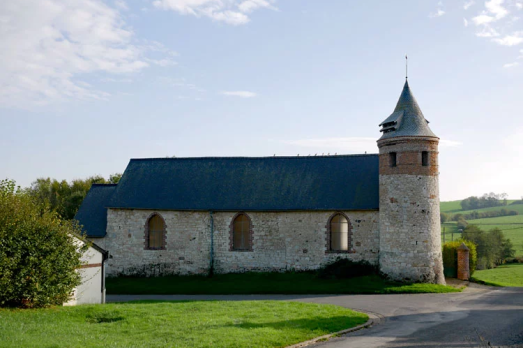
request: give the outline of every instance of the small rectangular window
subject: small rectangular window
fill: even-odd
[[[423,151],[422,154],[422,166],[429,166],[429,153],[427,151]]]
[[[393,152],[389,153],[389,162],[391,167],[395,167],[397,166],[396,153],[397,152]]]

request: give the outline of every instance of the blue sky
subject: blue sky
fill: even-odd
[[[458,1],[236,0],[173,0],[97,1],[20,0],[0,3],[0,116],[2,127],[0,142],[0,178],[12,178],[25,187],[40,176],[69,180],[124,171],[130,158],[177,156],[246,156],[377,153],[378,126],[393,110],[404,83],[405,53],[409,55],[409,83],[432,129],[440,138],[440,188],[442,200],[458,199],[487,192],[505,192],[512,198],[523,197],[523,0]]]

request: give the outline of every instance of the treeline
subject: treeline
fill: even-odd
[[[507,199],[508,195],[506,193],[498,194],[492,192],[490,193],[486,193],[480,197],[472,196],[465,199],[460,203],[463,210],[470,210],[486,208],[490,207],[505,206],[507,205]]]
[[[31,184],[30,188],[26,189],[28,194],[34,198],[36,202],[43,204],[48,205],[51,210],[59,214],[61,218],[69,220],[73,219],[81,204],[92,184],[114,184],[118,183],[122,175],[117,173],[109,176],[108,180],[100,176],[93,176],[86,179],[78,179],[68,182],[65,180],[59,181],[55,179],[47,178],[39,178]]]
[[[495,211],[486,211],[482,212],[474,211],[467,214],[463,214],[459,213],[454,215],[441,212],[441,222],[443,223],[449,221],[456,221],[458,222],[462,220],[470,220],[486,218],[490,218],[506,216],[512,216],[519,215],[519,212],[502,208],[501,210]]]
[[[472,224],[465,227],[462,234],[462,238],[473,242],[477,248],[477,262],[476,269],[480,270],[493,268],[505,262],[506,259],[513,258],[515,254],[515,250],[510,239],[506,238],[501,230],[497,228],[492,229],[487,232],[481,229],[477,226]]]

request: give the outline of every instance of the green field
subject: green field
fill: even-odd
[[[505,236],[511,240],[516,251],[516,255],[523,255],[523,204],[517,204],[498,207],[485,208],[474,210],[480,212],[489,211],[498,211],[504,208],[508,210],[512,210],[517,211],[520,215],[478,219],[472,220],[467,220],[468,223],[476,225],[483,230],[486,231],[496,228],[498,228],[504,232]],[[452,241],[452,232],[454,232],[454,240],[460,237],[457,227],[455,222],[447,222],[442,224],[442,241]],[[473,210],[465,211],[461,211],[460,201],[451,201],[449,202],[441,202],[441,210],[446,209],[446,212],[451,214],[462,213],[466,214],[475,211]],[[513,200],[509,200],[509,202],[513,202]]]
[[[469,214],[475,211],[480,212],[496,211],[500,211],[501,209],[505,209],[509,211],[516,211],[520,214],[523,215],[523,204],[517,204],[513,205],[509,205],[505,206],[493,207],[463,211],[461,210],[452,212],[449,214]]]
[[[518,287],[523,287],[523,264],[508,264],[506,265],[501,265],[496,268],[487,270],[478,270],[473,274],[472,280],[477,282],[484,283],[488,285]]]
[[[456,222],[446,222],[441,225],[442,241],[442,243],[454,240],[461,238],[461,234],[458,230]]]
[[[516,251],[516,255],[523,255],[523,215],[519,215],[515,216],[508,216],[492,218],[481,219],[471,220],[467,220],[468,223],[476,225],[483,230],[487,231],[496,228],[502,230],[505,236],[510,239]]]
[[[116,303],[103,305],[88,305],[32,310],[16,310],[0,309],[0,347],[181,347],[211,347],[215,348],[236,347],[283,347],[362,324],[368,320],[368,316],[342,307],[330,305],[277,301],[186,301],[182,302],[164,301],[139,301],[126,303]]]
[[[523,204],[509,205],[516,200],[507,200],[508,205],[504,206],[476,209],[463,211],[461,205],[461,200],[456,201],[452,201],[440,202],[440,211],[443,212],[452,214],[461,213],[461,214],[468,213],[475,211],[481,212],[486,211],[496,211],[500,210],[504,208],[508,210],[515,210],[523,214]]]
[[[461,200],[457,200],[459,201],[454,201],[440,202],[440,211],[443,212],[450,213],[460,211],[462,210],[462,208],[460,204],[461,202]]]
[[[314,272],[262,273],[252,272],[250,273],[224,274],[217,274],[212,277],[198,276],[173,276],[142,278],[123,277],[119,278],[108,278],[106,284],[108,294],[378,294],[401,293],[433,293],[454,292],[461,291],[453,287],[434,284],[410,284],[389,282],[376,275],[358,277],[347,279],[319,279]]]

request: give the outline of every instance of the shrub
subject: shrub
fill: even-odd
[[[463,242],[469,249],[469,268],[471,277],[476,269],[477,259],[476,245],[472,242],[467,240],[459,239],[460,240],[448,242],[443,245],[443,262],[446,276],[456,276],[457,268],[457,249]]]
[[[318,270],[318,277],[325,279],[344,279],[375,274],[377,274],[377,267],[365,261],[360,261],[356,262],[348,259],[338,257],[336,260],[331,263],[326,265]]]
[[[80,284],[81,278],[77,270],[81,265],[80,257],[88,246],[80,247],[75,244],[73,235],[80,232],[79,227],[71,222],[62,220],[45,206],[37,204],[30,195],[15,189],[14,181],[2,180],[0,184],[0,306],[35,307],[42,307],[52,305],[60,305],[67,301],[71,296],[73,289]]]

